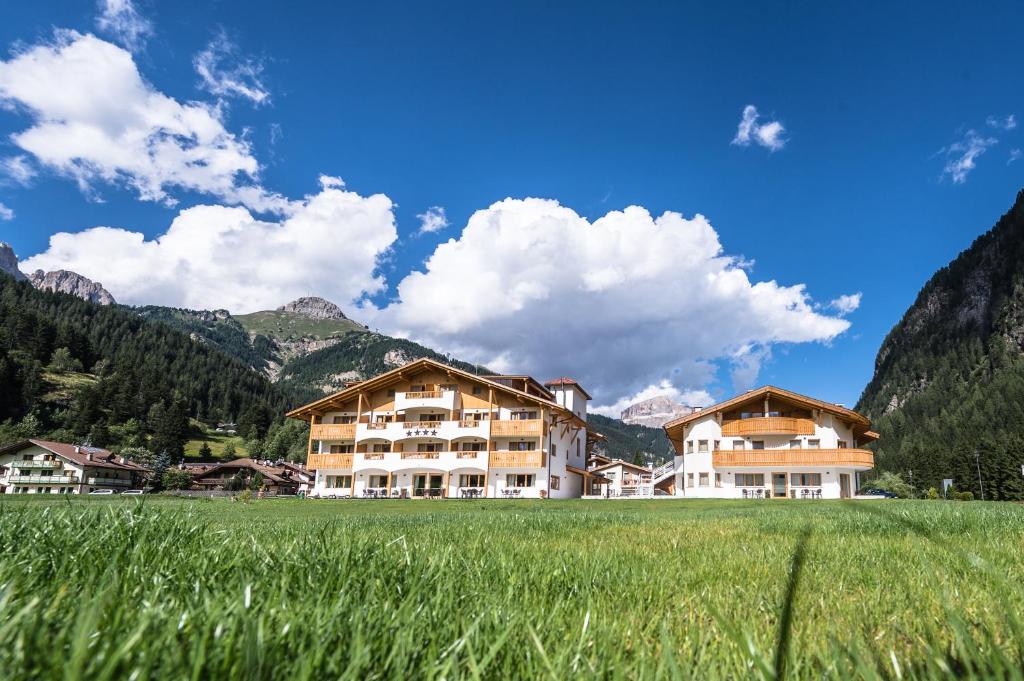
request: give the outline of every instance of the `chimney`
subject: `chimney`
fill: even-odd
[[[81,450],[80,446],[76,445],[75,444],[74,451],[76,454],[80,454],[80,450]]]
[[[92,461],[93,459],[93,454],[92,452],[88,452],[86,456],[86,460],[88,461]]]

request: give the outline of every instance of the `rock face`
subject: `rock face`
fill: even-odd
[[[634,404],[621,412],[620,420],[627,424],[654,427],[659,427],[673,419],[690,414],[694,411],[692,407],[676,403],[667,396],[658,396]]]
[[[348,319],[337,305],[320,297],[302,297],[291,302],[279,308],[278,311],[291,312],[315,319],[332,319],[343,320]]]
[[[76,273],[65,270],[59,270],[45,273],[41,270],[37,270],[28,277],[34,288],[69,294],[90,302],[102,305],[108,305],[116,303],[115,299],[102,285]]]
[[[12,276],[18,281],[24,281],[27,277],[18,269],[18,260],[11,246],[5,242],[0,242],[0,271]]]

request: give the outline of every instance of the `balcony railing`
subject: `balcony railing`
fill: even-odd
[[[131,486],[131,480],[121,478],[99,477],[91,477],[87,479],[87,484],[95,486]]]
[[[460,451],[456,452],[457,459],[474,459],[482,455],[488,454],[486,451],[476,451],[468,450],[466,451]]]
[[[544,435],[544,420],[540,419],[530,419],[526,420],[491,420],[491,437],[539,437]]]
[[[438,390],[433,391],[425,391],[405,392],[404,395],[406,399],[434,399],[443,397],[442,391]]]
[[[11,484],[78,484],[78,478],[74,476],[12,476],[10,479]]]
[[[58,460],[33,460],[29,461],[23,460],[21,461],[13,461],[9,464],[12,468],[29,469],[58,469],[63,467],[63,463]]]
[[[509,451],[499,450],[490,452],[490,467],[507,467],[540,468],[545,466],[545,459],[544,452],[540,450],[516,451]]]
[[[404,460],[409,459],[438,459],[440,455],[440,452],[402,452],[400,457]]]
[[[436,430],[442,426],[443,421],[407,421],[400,424],[403,429],[410,430],[424,430],[422,429],[431,430]]]
[[[383,460],[385,456],[385,452],[368,452],[363,454],[363,460]]]
[[[307,459],[307,467],[313,469],[319,470],[324,469],[348,469],[352,468],[353,462],[353,454],[349,453],[326,453],[322,454],[310,454]]]
[[[844,466],[867,469],[874,466],[873,454],[870,450],[842,448],[838,449],[775,449],[753,450],[721,450],[713,452],[712,461],[714,467],[760,467],[783,466]]]
[[[815,423],[812,419],[774,416],[772,417],[757,417],[728,421],[722,424],[722,436],[744,436],[766,434],[801,435],[815,435]]]
[[[386,430],[391,423],[392,422],[372,422],[365,424],[368,431],[369,430]]]
[[[480,420],[471,419],[467,420],[459,420],[459,428],[476,428],[486,424],[490,422],[486,420]]]
[[[312,440],[345,440],[354,439],[356,434],[356,423],[349,424],[314,424],[311,429]]]

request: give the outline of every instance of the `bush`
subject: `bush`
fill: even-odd
[[[953,499],[959,501],[973,501],[974,497],[973,492],[969,491],[965,491],[961,492],[954,492]]]
[[[245,489],[238,494],[236,498],[240,501],[244,503],[248,503],[252,501],[254,497],[253,492],[249,489]]]
[[[930,487],[927,492],[927,499],[932,500],[937,500],[940,496],[938,490],[934,487]]]
[[[162,487],[167,490],[181,490],[188,489],[192,484],[192,475],[186,470],[176,469],[172,468],[164,471],[161,477]]]
[[[913,487],[903,480],[899,474],[887,471],[883,473],[877,478],[865,484],[866,487],[882,490],[890,492],[900,498],[916,498],[916,493]]]
[[[52,371],[59,373],[72,372],[83,372],[84,368],[81,361],[71,355],[70,350],[64,346],[53,351],[48,368]]]

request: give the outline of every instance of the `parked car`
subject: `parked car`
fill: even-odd
[[[88,495],[110,495],[115,494],[115,491],[110,489],[97,489],[89,492]]]
[[[866,488],[860,491],[859,496],[873,497],[891,499],[897,498],[897,495],[888,491],[875,488]]]
[[[130,489],[123,492],[122,491],[122,495],[141,495],[145,492],[144,491],[139,489]]]

